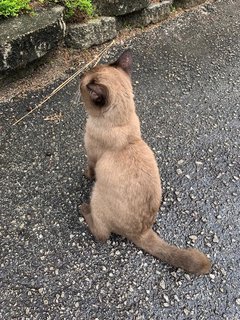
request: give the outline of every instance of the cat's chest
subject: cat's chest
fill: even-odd
[[[85,135],[84,137],[85,147],[89,157],[96,159],[94,160],[98,160],[104,152],[106,148],[106,142],[107,136],[105,132],[100,128],[98,126],[94,126],[92,123],[88,124],[87,122]]]
[[[86,127],[85,140],[89,143],[100,146],[100,145],[104,145],[104,143],[106,139],[108,134],[107,133],[105,129],[104,131],[104,128],[97,126],[91,123],[89,124],[87,123]]]

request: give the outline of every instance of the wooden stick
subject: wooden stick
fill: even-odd
[[[102,57],[105,52],[114,44],[115,40],[113,40],[110,44],[105,47],[96,57],[76,72],[62,83],[49,94],[46,98],[30,111],[23,116],[17,120],[11,125],[15,126],[16,125],[24,119],[29,115],[38,109],[46,102],[75,78],[89,66],[93,63],[95,62],[94,67],[96,66]]]

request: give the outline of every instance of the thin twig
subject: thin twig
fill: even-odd
[[[105,47],[96,57],[76,72],[62,83],[49,94],[46,98],[30,111],[16,121],[12,124],[13,126],[17,124],[24,119],[29,115],[38,109],[46,102],[75,78],[82,72],[86,69],[93,63],[94,63],[94,67],[96,66],[102,57],[105,52],[114,44],[115,40],[113,40],[110,44]]]

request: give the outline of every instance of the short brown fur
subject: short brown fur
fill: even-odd
[[[155,221],[160,204],[162,193],[158,167],[153,153],[147,144],[141,138],[139,118],[136,114],[131,82],[131,73],[132,59],[130,51],[125,51],[113,65],[100,65],[84,75],[81,81],[81,90],[82,96],[88,116],[84,140],[88,159],[88,176],[96,179],[91,198],[90,204],[81,205],[80,210],[92,233],[96,239],[104,241],[108,239],[111,233],[119,234],[131,240],[140,248],[160,259],[174,266],[179,267],[190,273],[203,274],[210,272],[211,263],[209,259],[202,253],[196,249],[181,249],[167,243],[163,240],[152,230],[152,226]]]

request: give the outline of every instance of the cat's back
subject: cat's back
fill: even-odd
[[[152,151],[144,141],[140,139],[138,141],[129,145],[125,148],[117,152],[111,151],[105,153],[98,162],[96,168],[96,174],[95,195],[101,200],[101,204],[105,209],[105,217],[110,223],[113,232],[127,236],[131,233],[134,225],[135,232],[142,232],[150,227],[155,220],[157,212],[159,208],[161,200],[161,186],[159,172],[155,158]]]
[[[116,190],[117,193],[129,194],[134,193],[136,197],[140,193],[156,194],[158,198],[162,197],[160,193],[161,189],[160,178],[158,167],[153,152],[145,142],[141,139],[130,144],[120,151],[109,151],[104,154],[98,162],[96,168],[96,176],[99,183],[108,188],[108,190]]]

